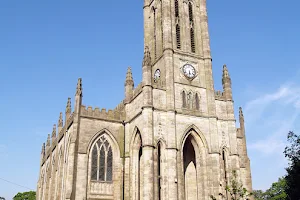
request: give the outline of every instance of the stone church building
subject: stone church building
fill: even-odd
[[[142,82],[135,87],[130,67],[128,69],[125,81],[125,96],[123,101],[112,110],[101,109],[83,105],[82,92],[82,79],[78,80],[73,109],[71,107],[71,98],[68,99],[64,119],[61,112],[57,125],[53,127],[52,136],[48,135],[47,141],[42,147],[39,179],[37,185],[37,200],[110,200],[191,200],[210,199],[210,194],[219,198],[219,194],[227,195],[224,189],[232,177],[232,170],[236,170],[241,183],[250,191],[252,190],[250,163],[247,153],[243,113],[241,107],[239,113],[240,128],[236,127],[232,94],[231,80],[227,67],[223,65],[223,91],[215,91],[212,70],[212,60],[210,50],[206,4],[206,0],[144,0],[144,39],[145,49],[142,67]]]

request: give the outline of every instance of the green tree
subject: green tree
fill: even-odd
[[[27,192],[19,193],[13,197],[13,200],[36,200],[36,192],[34,191],[31,191]]]
[[[286,187],[286,182],[285,178],[279,178],[278,182],[273,183],[271,187],[263,194],[263,199],[268,200],[285,200],[287,199],[287,195],[285,191]]]
[[[233,200],[248,200],[250,196],[254,195],[253,194],[247,191],[247,189],[243,187],[242,183],[239,182],[238,179],[237,173],[234,169],[232,172],[232,177],[230,183],[230,185],[226,186],[225,189],[226,190],[228,195],[230,195],[230,199]],[[219,194],[223,199],[227,199],[226,195],[221,193]],[[210,196],[212,200],[216,200],[216,198],[212,195]]]
[[[253,195],[255,200],[264,200],[264,192],[261,190],[253,190]]]
[[[285,149],[284,153],[285,155],[289,160],[290,161],[289,166],[286,170],[287,174],[285,178],[286,180],[286,190],[285,188],[286,194],[287,194],[289,199],[293,200],[295,199],[296,200],[300,199],[300,135],[298,135],[293,132],[289,132],[287,138],[289,144]]]

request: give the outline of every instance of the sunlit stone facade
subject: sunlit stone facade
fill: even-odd
[[[68,99],[64,122],[62,112],[57,125],[53,127],[53,132],[48,138],[42,149],[39,179],[37,186],[37,200],[68,199],[76,200],[97,199],[106,200],[110,199],[119,200],[186,200],[209,199],[210,194],[219,197],[219,193],[226,194],[224,188],[229,182],[232,170],[236,170],[242,183],[248,190],[252,190],[250,163],[247,153],[244,123],[244,118],[241,108],[239,112],[240,128],[236,128],[230,76],[227,67],[223,65],[223,91],[215,91],[212,73],[212,62],[210,50],[206,4],[206,0],[145,0],[144,8],[144,37],[145,49],[143,62],[141,68],[143,72],[142,82],[135,88],[130,67],[126,75],[124,100],[113,110],[108,110],[83,106],[82,97],[82,80],[78,80],[76,92],[74,109],[71,108],[71,99]]]

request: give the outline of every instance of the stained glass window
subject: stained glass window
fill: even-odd
[[[92,162],[91,175],[91,179],[93,180],[97,180],[97,174],[98,158],[98,152],[96,144],[93,148],[92,155]]]
[[[105,151],[103,145],[100,151],[100,156],[99,171],[99,181],[105,181]]]
[[[106,180],[108,181],[112,181],[112,164],[113,160],[112,159],[113,157],[111,148],[110,147],[107,155],[107,169]]]
[[[109,142],[103,134],[98,140],[93,147],[92,154],[91,177],[92,181],[111,182],[113,178],[113,154],[112,149]]]

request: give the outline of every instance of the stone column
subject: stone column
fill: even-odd
[[[149,145],[150,146],[143,146],[143,163],[144,161],[143,168],[143,175],[145,175],[141,178],[143,178],[143,200],[153,200],[154,198],[154,175],[153,177],[154,172],[153,159],[154,147]]]
[[[88,198],[86,197],[87,191],[87,176],[88,156],[87,154],[79,153],[78,155],[77,172],[76,187],[76,194],[75,199],[78,200],[82,200]]]

